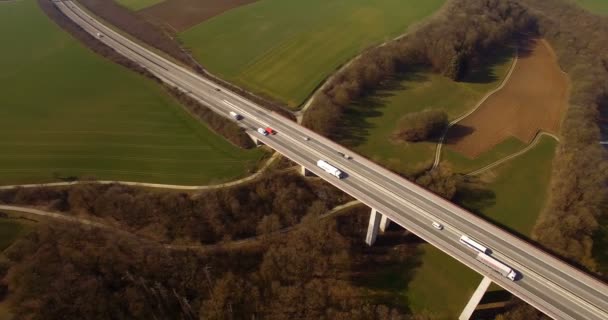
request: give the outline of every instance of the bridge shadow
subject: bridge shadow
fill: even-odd
[[[370,299],[376,303],[387,305],[396,308],[405,313],[409,313],[409,303],[405,295],[414,276],[416,271],[421,264],[422,251],[417,244],[425,243],[414,235],[392,222],[386,232],[380,235],[374,245],[370,247],[364,242],[369,220],[369,208],[361,207],[347,215],[338,217],[338,228],[340,233],[351,239],[352,244],[350,255],[353,259],[352,273],[350,277],[351,282],[356,286],[367,289],[370,293]]]

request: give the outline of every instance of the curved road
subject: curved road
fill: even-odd
[[[579,320],[583,319],[600,320],[608,319],[608,285],[584,273],[512,234],[443,199],[337,144],[275,113],[266,110],[252,102],[150,51],[107,27],[70,1],[55,1],[56,5],[63,13],[93,36],[101,35],[98,39],[118,52],[140,64],[165,82],[177,87],[219,113],[227,116],[230,111],[238,112],[244,117],[240,124],[264,143],[370,207],[374,208],[389,218],[479,273],[488,276],[495,282],[523,300],[555,319]],[[464,233],[491,248],[493,256],[515,269],[520,276],[516,282],[501,276],[476,260],[474,252],[459,243],[458,239]],[[315,166],[318,159],[323,159],[342,169],[348,175],[343,179],[337,179]],[[269,126],[278,131],[276,135],[262,136],[254,129]],[[442,223],[445,228],[440,232],[430,225],[434,221]],[[345,159],[339,153],[352,155],[352,159]]]

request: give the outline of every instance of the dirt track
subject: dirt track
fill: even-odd
[[[556,56],[546,40],[540,40],[531,44],[530,49],[520,55],[516,66],[504,87],[488,98],[475,112],[455,125],[449,130],[446,143],[448,147],[470,158],[475,158],[511,136],[529,144],[540,130],[555,134],[559,133],[562,116],[567,107],[569,91],[569,80],[559,67]]]
[[[257,1],[258,0],[208,0],[204,1],[198,0],[167,0],[158,4],[139,11],[140,14],[155,21],[168,26],[176,32],[181,32],[197,24],[233,8]]]

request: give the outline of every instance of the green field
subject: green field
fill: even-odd
[[[499,54],[487,70],[480,70],[472,74],[462,82],[456,82],[440,75],[422,70],[408,74],[390,84],[385,88],[349,107],[340,129],[342,143],[397,172],[410,173],[429,166],[433,160],[436,146],[436,142],[404,143],[394,141],[391,137],[400,119],[406,114],[427,109],[444,109],[448,114],[450,119],[456,118],[471,109],[485,94],[498,86],[510,68],[512,61],[507,54]],[[466,166],[466,161],[456,161],[455,167]],[[487,161],[498,157],[494,155],[486,155]],[[502,145],[498,151],[506,148]]]
[[[200,24],[182,33],[180,37],[202,63],[211,71],[230,81],[287,103],[294,108],[301,104],[323,80],[341,65],[366,48],[402,34],[413,22],[418,21],[434,12],[443,4],[444,0],[417,1],[413,0],[324,0],[265,0],[234,9]]]
[[[260,151],[245,151],[233,146],[193,118],[156,83],[96,55],[60,29],[44,15],[33,0],[4,3],[0,12],[0,36],[7,45],[3,47],[0,62],[0,94],[3,98],[0,113],[0,148],[0,184],[46,182],[87,176],[101,179],[180,184],[205,184],[237,178],[254,168],[262,155]]]
[[[161,2],[166,1],[164,0],[115,0],[115,1],[123,6],[135,11],[154,5]]]
[[[602,15],[608,15],[608,0],[573,0],[578,4],[591,12]]]
[[[461,200],[461,204],[478,213],[525,236],[529,235],[546,201],[550,178],[551,164],[557,144],[552,138],[543,136],[539,144],[523,155],[492,170],[485,178],[490,180],[487,186],[489,193]],[[462,310],[482,277],[430,245],[423,245],[425,253],[421,258],[422,266],[418,268],[406,294],[408,298],[410,308],[414,311],[431,311],[442,319],[455,319]]]
[[[442,148],[442,161],[448,162],[456,173],[469,173],[477,169],[483,168],[485,166],[493,163],[505,157],[513,154],[521,150],[527,146],[526,144],[514,137],[509,137],[504,141],[492,148],[489,152],[485,152],[475,159],[470,159],[457,152],[453,151],[448,147]]]

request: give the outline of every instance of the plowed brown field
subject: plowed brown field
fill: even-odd
[[[138,12],[147,17],[155,21],[168,26],[178,33],[233,8],[257,1],[258,0],[168,0],[144,9]]]
[[[557,134],[559,130],[562,116],[567,107],[569,91],[569,79],[561,70],[557,62],[557,58],[550,46],[545,40],[539,40],[532,43],[529,51],[519,57],[511,75],[503,87],[485,100],[476,111],[458,123],[449,130],[446,140],[448,147],[470,158],[474,158],[503,141],[509,136],[513,136],[526,143],[530,143],[539,130]]]

